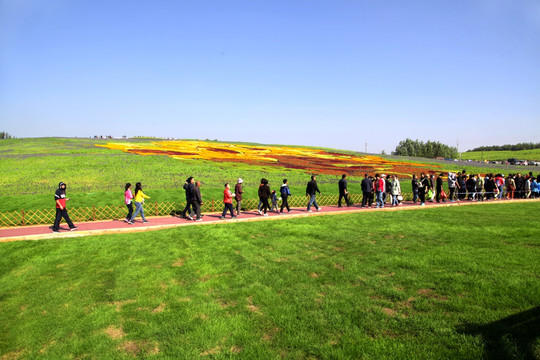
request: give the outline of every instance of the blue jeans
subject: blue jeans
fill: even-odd
[[[416,200],[417,202],[419,196],[418,194],[418,190],[414,191],[416,190],[413,190],[413,202],[416,203]]]
[[[397,200],[398,195],[392,195],[392,206],[396,206],[400,204],[399,203],[398,198]]]
[[[307,207],[308,212],[313,204],[318,211],[319,207],[316,201],[316,195],[310,195],[310,199],[307,206]]]
[[[504,187],[505,186],[501,185],[498,187],[499,191],[498,198],[501,199],[502,199],[503,195],[503,191]]]
[[[378,190],[376,192],[376,207],[380,207],[383,208],[384,206],[383,196],[383,192]]]
[[[134,202],[136,207],[136,209],[132,217],[131,216],[131,220],[132,222],[139,213],[140,211],[141,216],[143,220],[143,221],[147,221],[146,220],[144,215],[143,204],[142,202]]]

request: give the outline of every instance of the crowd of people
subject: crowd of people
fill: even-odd
[[[505,198],[509,199],[540,198],[540,174],[536,177],[531,173],[525,175],[513,174],[506,176],[502,174],[487,174],[483,176],[476,174],[467,174],[464,169],[461,173],[449,172],[447,176],[443,173],[438,175],[421,173],[420,177],[412,176],[411,185],[414,204],[425,206],[426,201],[435,202],[475,201],[480,201]],[[362,196],[361,207],[367,207],[384,208],[387,203],[394,207],[404,204],[400,181],[397,175],[376,174],[372,176],[366,173],[361,183]],[[292,195],[286,178],[279,189],[280,197],[270,189],[269,180],[262,178],[258,190],[259,202],[257,211],[260,216],[268,216],[268,210],[283,214],[285,209],[291,212],[288,200]],[[201,208],[203,204],[200,188],[202,183],[189,176],[184,185],[186,205],[179,217],[202,222]],[[143,223],[149,222],[144,215],[144,199],[151,198],[143,192],[141,182],[136,182],[134,194],[129,183],[125,185],[124,199],[128,212],[124,221],[132,225],[137,215],[141,215]],[[230,183],[224,184],[223,199],[224,208],[220,218],[225,219],[228,211],[232,219],[241,215],[243,195],[243,180],[239,177],[232,193]],[[69,218],[67,210],[66,184],[61,182],[55,194],[56,216],[52,231],[58,233],[60,221],[64,219],[72,231],[78,229]],[[307,212],[312,212],[312,206],[318,211],[322,210],[316,200],[317,194],[321,194],[314,174],[306,185]],[[341,207],[343,199],[348,207],[353,205],[347,187],[347,174],[343,174],[338,184],[339,195],[337,207]],[[447,183],[448,195],[444,189],[445,180]],[[278,211],[278,200],[282,201]],[[237,203],[233,208],[233,198]],[[135,204],[135,212],[132,205]]]

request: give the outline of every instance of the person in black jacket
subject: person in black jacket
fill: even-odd
[[[316,178],[313,174],[313,176],[311,176],[311,181],[308,182],[306,190],[306,196],[310,197],[307,207],[307,212],[313,212],[310,210],[312,205],[314,205],[317,211],[320,211],[320,207],[318,205],[316,201],[316,195],[317,191],[320,195],[321,193],[316,182]]]
[[[437,177],[436,182],[435,192],[436,194],[436,201],[439,203],[441,199],[441,195],[443,190],[443,178],[444,174],[442,173]],[[443,197],[442,201],[445,202],[445,200]]]
[[[67,211],[66,202],[70,200],[69,198],[66,198],[66,189],[67,185],[61,181],[58,188],[55,193],[56,215],[54,223],[52,230],[53,233],[59,233],[59,225],[62,218],[66,221],[71,231],[77,230],[79,228],[73,224],[69,216]]]
[[[415,174],[413,174],[411,182],[412,189],[413,195],[413,203],[417,204],[415,203],[417,202],[419,195],[419,186],[420,184]]]
[[[259,209],[259,214],[266,216],[268,216],[266,211],[270,209],[270,204],[269,206],[268,200],[271,196],[271,191],[269,186],[268,185],[268,180],[263,178],[261,181],[261,185],[259,186],[258,193],[260,200],[262,203],[262,208],[263,214]]]
[[[367,173],[366,173],[364,178],[361,183],[361,187],[363,194],[362,203],[361,207],[364,207],[369,203],[370,208],[372,205],[372,198],[373,186],[372,182]]]
[[[190,202],[196,215],[196,217],[195,221],[202,221],[201,211],[201,207],[203,203],[202,201],[202,197],[200,191],[201,182],[197,181],[191,192],[190,197]]]
[[[421,173],[418,189],[418,195],[420,199],[421,204],[419,205],[424,206],[425,206],[425,198],[427,190],[429,186],[429,183],[427,178],[424,173]]]
[[[342,174],[342,179],[338,182],[339,192],[338,207],[341,207],[341,201],[344,197],[347,204],[347,207],[350,207],[351,204],[348,197],[347,182],[346,178],[347,176],[346,174]]]
[[[195,187],[194,183],[194,179],[193,177],[189,177],[186,181],[183,187],[185,191],[186,201],[186,205],[183,211],[182,212],[181,218],[188,218],[193,221],[192,215],[193,211],[190,212],[190,208],[192,210],[194,209],[190,200],[192,197],[192,192],[194,187]]]
[[[282,199],[282,202],[280,210],[280,214],[283,214],[283,209],[286,207],[289,213],[291,211],[288,202],[288,196],[292,196],[290,190],[288,186],[288,180],[284,178],[280,191]]]
[[[520,173],[519,172],[515,178],[515,197],[518,198],[518,199],[523,198],[524,193],[525,183],[524,179]]]

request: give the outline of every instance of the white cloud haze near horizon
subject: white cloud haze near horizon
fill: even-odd
[[[0,129],[18,137],[89,137],[95,135],[172,137],[318,146],[363,151],[367,142],[369,153],[390,152],[405,138],[438,141],[465,150],[484,145],[497,145],[540,141],[540,1],[530,0],[462,0],[451,2],[415,1],[286,1],[258,2],[238,1],[158,2],[37,0],[0,0]]]

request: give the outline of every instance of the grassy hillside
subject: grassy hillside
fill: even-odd
[[[203,160],[176,159],[163,155],[148,155],[144,156],[96,146],[116,142],[121,143],[150,144],[154,139],[140,139],[127,141],[62,138],[38,138],[0,140],[0,195],[4,201],[0,202],[0,212],[50,208],[54,206],[53,195],[60,181],[68,183],[67,194],[71,199],[70,207],[81,207],[122,204],[125,183],[142,182],[146,193],[156,202],[184,202],[185,196],[182,187],[187,176],[194,176],[203,183],[202,192],[206,199],[222,199],[223,183],[229,182],[234,184],[239,176],[245,180],[245,197],[257,198],[258,185],[262,177],[269,179],[271,188],[276,189],[282,184],[283,178],[288,178],[292,193],[301,196],[305,193],[305,187],[311,173],[308,169],[294,169],[226,162],[215,162]],[[318,174],[318,182],[322,192],[328,194],[337,194],[338,175]],[[360,184],[362,176],[349,176],[349,192],[354,193],[361,193]],[[442,165],[433,163],[428,165],[426,169],[462,170],[463,166],[450,163]],[[403,178],[402,186],[404,192],[410,191],[410,180]],[[476,173],[486,169],[469,168]],[[388,172],[382,166],[377,172]],[[415,162],[406,159],[399,162]],[[418,174],[424,169],[418,169]]]
[[[467,160],[475,160],[480,161],[484,160],[493,161],[491,160],[505,161],[511,158],[516,158],[519,160],[523,160],[540,161],[540,149],[531,149],[533,150],[510,151],[488,151],[480,152],[466,152],[462,153],[462,159]]]
[[[427,209],[415,211],[351,214],[248,223],[195,226],[152,232],[30,242],[0,243],[0,358],[38,358],[60,359],[77,358],[116,359],[139,357],[161,359],[233,358],[244,359],[481,359],[540,359],[540,315],[538,305],[540,294],[540,230],[536,225],[537,203],[522,203]]]

